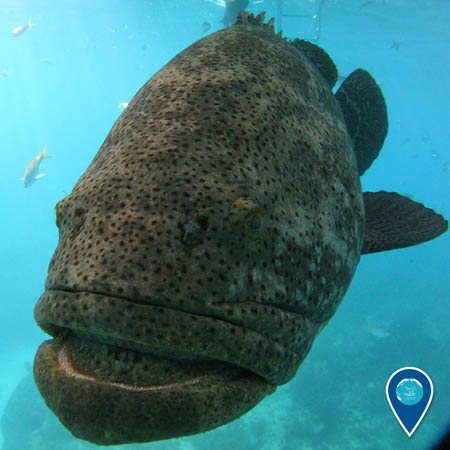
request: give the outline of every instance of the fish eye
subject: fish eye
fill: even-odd
[[[258,203],[256,199],[249,197],[239,197],[232,203],[230,212],[235,218],[235,220],[243,226],[244,235],[253,239],[257,239],[261,236],[264,229],[265,222],[266,210]]]
[[[259,231],[259,230],[262,226],[263,223],[262,218],[258,217],[255,217],[248,221],[248,226],[250,230],[254,232]]]
[[[250,212],[245,219],[244,224],[244,231],[245,235],[253,239],[258,239],[260,236],[263,229],[265,212],[263,208],[258,207],[258,208]]]

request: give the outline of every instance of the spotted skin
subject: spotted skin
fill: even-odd
[[[302,51],[273,33],[273,23],[262,25],[263,16],[239,15],[238,24],[200,40],[176,56],[140,89],[113,127],[90,166],[67,197],[57,204],[59,243],[51,261],[45,291],[35,307],[36,322],[55,339],[44,342],[37,353],[34,368],[36,382],[48,405],[75,436],[105,445],[129,442],[142,442],[202,432],[235,419],[292,378],[311,347],[314,338],[334,314],[351,281],[360,256],[364,233],[364,205],[355,156],[341,110],[326,79]]]

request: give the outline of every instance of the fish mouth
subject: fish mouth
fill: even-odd
[[[173,306],[175,301],[167,303],[153,299],[148,302],[96,291],[64,289],[59,286],[55,288],[48,287],[37,303],[34,312],[36,323],[49,335],[57,337],[65,330],[69,330],[79,337],[96,342],[100,342],[145,354],[149,353],[171,359],[208,359],[222,361],[243,367],[267,380],[271,384],[281,385],[289,381],[295,374],[299,365],[308,352],[321,325],[308,319],[305,315],[286,311],[279,307],[262,304],[224,303],[209,307],[199,302],[183,309]]]
[[[86,317],[77,315],[89,303],[102,297],[104,302],[118,301],[122,299],[87,292],[79,293],[49,290],[44,293],[36,306],[35,315],[38,324],[54,338],[44,341],[37,351],[34,363],[34,375],[36,383],[45,401],[62,422],[76,437],[101,445],[110,445],[154,441],[204,432],[234,420],[252,408],[266,396],[275,391],[275,386],[254,372],[236,364],[217,359],[165,354],[156,348],[152,352],[140,344],[135,347],[128,342],[122,347],[123,340],[107,335],[101,321],[97,322],[97,334],[92,331],[95,327],[87,326]],[[67,298],[74,302],[69,313],[61,302],[58,308],[51,301],[56,297],[62,302]],[[95,315],[92,309],[90,313],[95,323]]]

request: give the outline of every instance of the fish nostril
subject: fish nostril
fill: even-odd
[[[202,233],[208,230],[209,221],[207,215],[199,215],[193,220],[181,226],[182,236],[181,240],[184,245],[191,247],[198,245],[202,242]]]
[[[203,231],[207,231],[208,227],[208,217],[204,215],[201,215],[196,218],[196,221],[200,227],[201,230]]]
[[[197,234],[200,230],[201,229],[199,224],[195,221],[192,221],[184,225],[183,229],[184,229],[185,236],[188,235],[192,235],[190,236]]]

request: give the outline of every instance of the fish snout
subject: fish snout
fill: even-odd
[[[194,209],[188,215],[176,210],[148,213],[123,207],[109,200],[104,193],[87,203],[75,192],[59,202],[55,210],[60,239],[50,265],[45,291],[36,305],[35,318],[40,327],[55,338],[42,344],[36,356],[34,372],[37,384],[47,404],[75,436],[103,445],[150,441],[198,433],[226,423],[242,415],[275,390],[275,385],[290,381],[308,350],[317,329],[309,320],[274,303],[270,276],[262,264],[273,251],[272,241],[268,240],[269,216],[265,209],[253,196],[237,195],[212,208]]]

